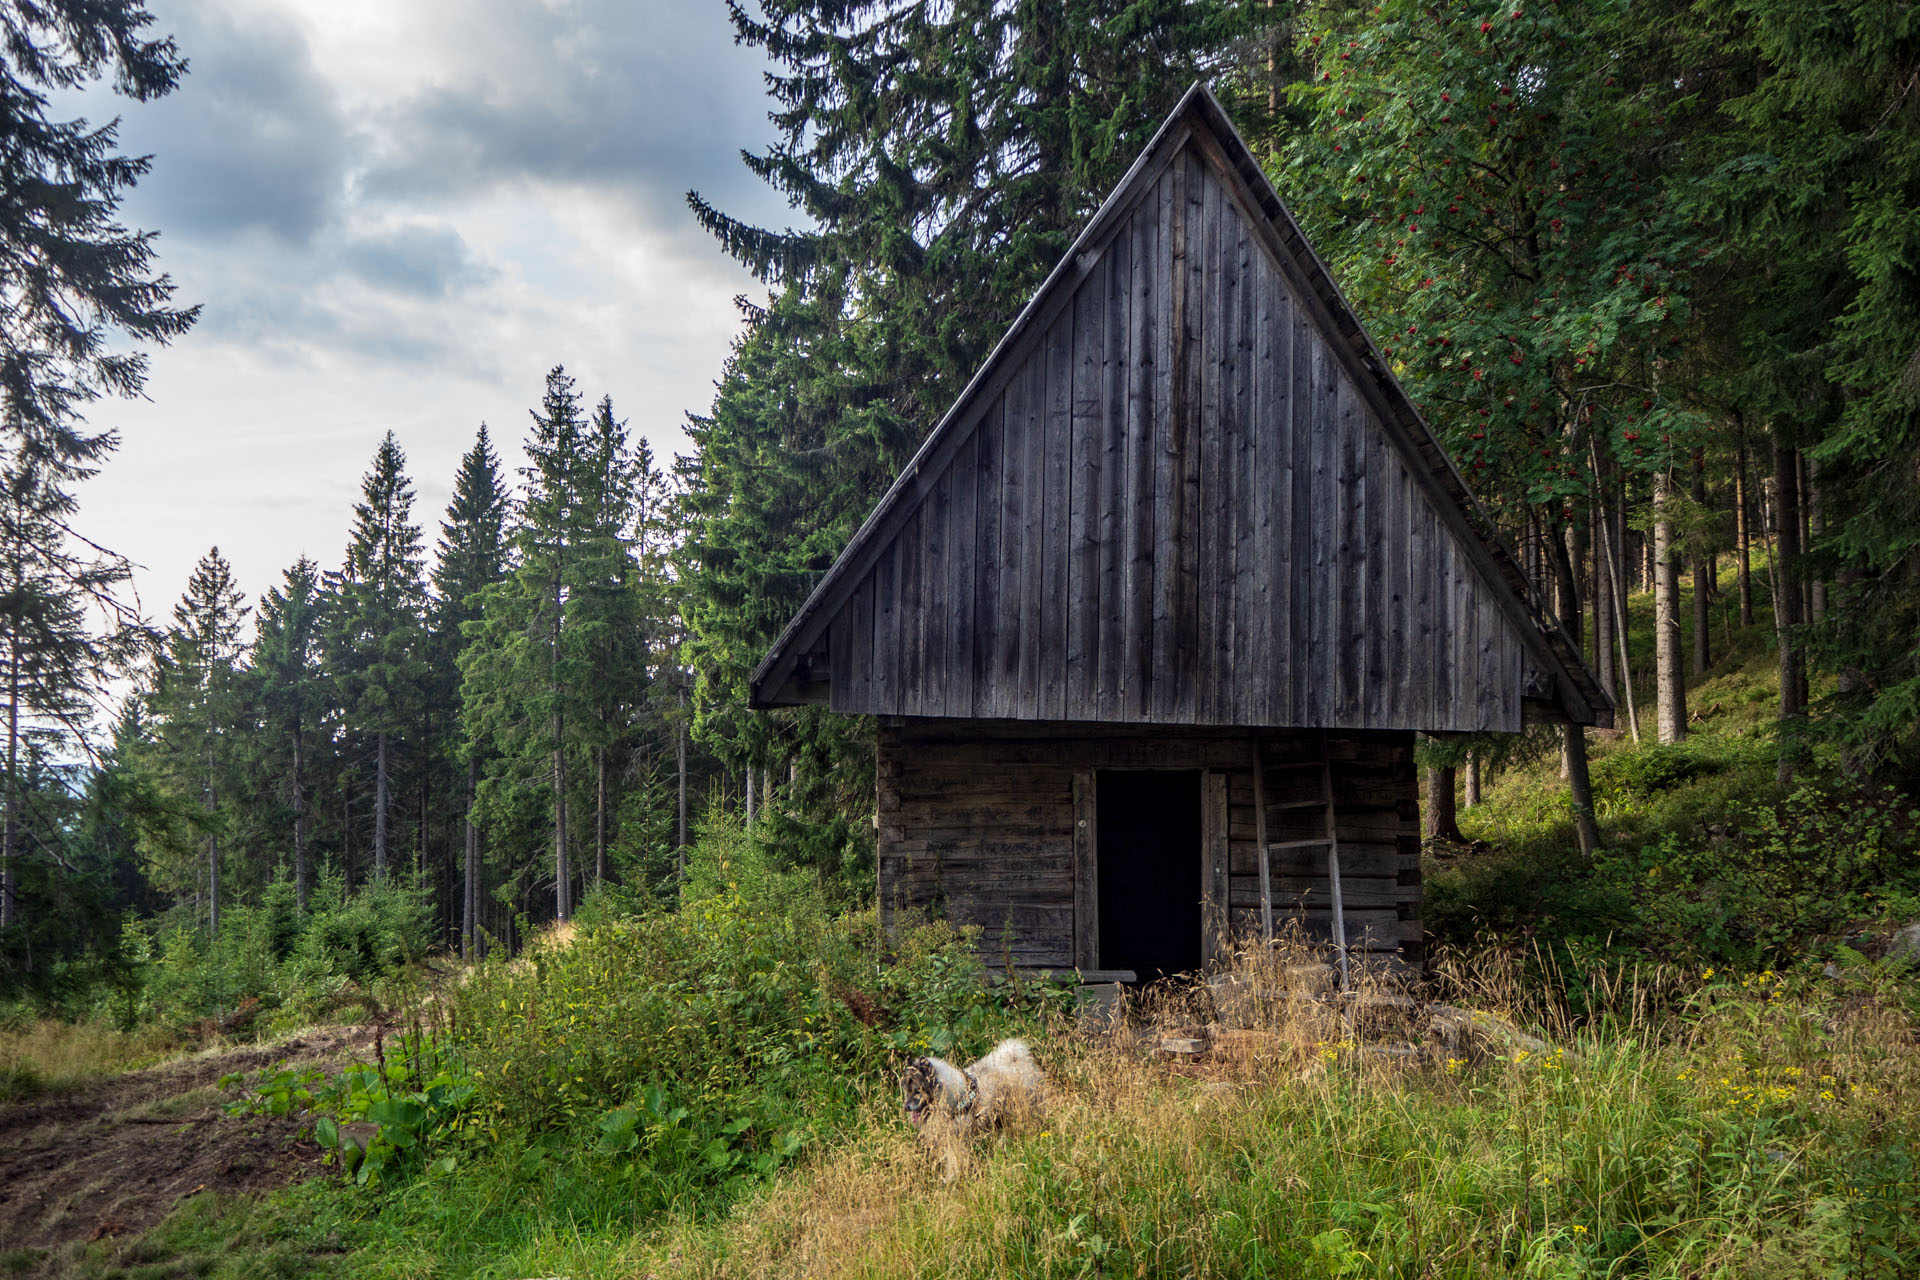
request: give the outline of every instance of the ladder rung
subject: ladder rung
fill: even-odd
[[[1305,761],[1301,762],[1270,763],[1263,766],[1269,771],[1294,770],[1312,770],[1319,771],[1326,767],[1325,762],[1315,761]]]
[[[1327,801],[1323,799],[1307,799],[1293,801],[1269,802],[1268,809],[1291,811],[1310,809],[1323,809],[1327,807]]]
[[[1331,843],[1327,838],[1319,839],[1295,840],[1269,843],[1267,847],[1270,854],[1274,851],[1281,850],[1304,848],[1325,847]]]

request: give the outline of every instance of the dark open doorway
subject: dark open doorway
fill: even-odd
[[[1141,983],[1202,967],[1202,820],[1201,773],[1197,770],[1155,770],[1147,771],[1099,771],[1097,778],[1099,968],[1133,970]]]

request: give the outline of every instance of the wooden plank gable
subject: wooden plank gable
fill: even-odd
[[[827,698],[835,711],[928,717],[1445,731],[1518,730],[1525,701],[1551,699],[1574,720],[1604,720],[1610,709],[1553,625],[1513,583],[1497,540],[1478,531],[1457,479],[1396,387],[1363,358],[1364,334],[1341,332],[1316,260],[1290,248],[1253,162],[1203,90],[1195,88],[846,551],[754,678],[755,705],[791,702],[799,657],[829,650]]]

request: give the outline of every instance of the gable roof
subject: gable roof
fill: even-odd
[[[1584,723],[1611,723],[1612,705],[1559,625],[1534,597],[1519,564],[1391,372],[1215,98],[1197,83],[1187,93],[858,531],[768,653],[752,678],[751,705],[765,707],[831,699],[836,709],[891,713],[1070,719],[1139,719],[1201,723],[1308,724],[1429,729],[1518,728],[1523,694],[1531,712]],[[973,571],[948,553],[968,550],[954,539],[956,503],[982,503],[981,542],[987,544],[984,505],[1002,496],[992,485],[1005,483],[1008,501],[1019,501],[1014,441],[1025,438],[1033,471],[1024,478],[1029,487],[1084,483],[1078,471],[1064,480],[1045,473],[1048,466],[1064,474],[1067,461],[1044,462],[1043,451],[1064,449],[1076,428],[1057,425],[1072,411],[1066,402],[1075,392],[1071,372],[1060,373],[1061,362],[1074,360],[1070,318],[1085,308],[1098,308],[1088,281],[1110,277],[1123,257],[1154,256],[1178,308],[1187,271],[1186,205],[1170,220],[1166,212],[1170,188],[1181,202],[1188,172],[1197,209],[1203,186],[1218,209],[1215,226],[1255,247],[1255,258],[1239,262],[1238,277],[1272,277],[1273,310],[1261,312],[1260,321],[1283,314],[1301,326],[1300,352],[1310,346],[1327,367],[1297,373],[1296,400],[1311,382],[1322,400],[1310,407],[1318,417],[1296,421],[1299,455],[1285,466],[1311,469],[1314,483],[1367,483],[1369,458],[1375,470],[1375,516],[1335,510],[1323,493],[1318,508],[1342,527],[1307,531],[1322,561],[1358,548],[1363,535],[1419,541],[1419,520],[1393,519],[1394,481],[1403,483],[1400,500],[1431,516],[1442,553],[1428,568],[1440,581],[1430,618],[1416,619],[1424,627],[1466,633],[1464,642],[1446,634],[1437,640],[1440,665],[1452,668],[1439,678],[1442,694],[1385,702],[1376,710],[1337,711],[1293,676],[1295,697],[1289,702],[1284,691],[1248,702],[1238,690],[1246,663],[1271,666],[1304,641],[1301,630],[1259,633],[1264,649],[1248,643],[1255,633],[1241,618],[1237,671],[1230,662],[1215,673],[1222,690],[1216,699],[1204,688],[1192,701],[1146,693],[1081,698],[1047,695],[1050,681],[1065,687],[1061,672],[1023,670],[1028,697],[979,690],[951,699],[896,687],[876,689],[866,670],[891,633],[875,629],[874,618],[892,618],[888,608],[966,610],[977,603],[985,617],[1004,605],[957,577]],[[1329,675],[1347,643],[1361,644],[1365,636],[1407,621],[1407,613],[1350,608],[1335,631],[1326,594],[1345,591],[1378,605],[1390,598],[1395,610],[1404,604],[1386,578],[1365,588],[1345,586],[1336,566],[1333,575],[1305,579],[1295,588],[1297,616],[1311,607],[1327,615],[1310,641],[1328,650],[1324,657]],[[1037,568],[1045,579],[1026,583],[1030,630],[1019,662],[1031,668],[1039,640],[1032,599],[1035,592],[1066,594],[1069,570],[1056,570],[1063,538],[1093,539],[1089,531],[1056,534],[1048,530],[1049,559],[1007,564],[1014,577]],[[1178,349],[1167,348],[1168,334],[1160,334],[1160,363],[1181,365],[1196,358],[1188,348],[1195,320],[1168,320],[1164,298],[1157,317],[1163,329],[1180,331]],[[1405,680],[1407,672],[1388,664],[1433,661],[1428,651],[1399,653],[1368,650],[1369,679]],[[1204,406],[1179,401],[1187,375],[1176,371],[1171,378],[1172,409],[1167,410],[1168,387],[1156,384],[1161,417],[1175,422],[1199,417]],[[1228,463],[1219,463],[1220,493],[1240,502],[1260,502],[1262,481],[1227,476]],[[1481,707],[1446,712],[1439,706],[1443,694],[1457,701],[1461,684],[1485,684]],[[1208,429],[1232,430],[1245,411],[1243,405],[1205,405]],[[1073,653],[1058,634],[1047,637],[1042,664],[1070,665]],[[944,597],[938,584],[924,586],[913,577],[930,565],[955,578]],[[971,479],[954,482],[955,463],[963,454],[984,478],[977,492]],[[1196,553],[1162,531],[1161,555],[1170,558]],[[937,685],[945,678],[935,667],[953,665],[957,653],[940,650],[926,677]],[[1223,616],[1211,640],[1230,650],[1234,621]],[[1249,343],[1262,340],[1243,316],[1232,340]],[[1196,259],[1225,250],[1218,238],[1195,251],[1196,273],[1207,266]],[[1158,239],[1142,202],[1161,201]],[[1177,452],[1183,446],[1162,423],[1158,443]],[[1172,662],[1177,653],[1155,650],[1141,656],[1141,662]],[[1051,358],[1057,368],[1053,383],[1033,370]],[[1170,672],[1182,679],[1208,673],[1190,663],[1188,670]],[[1402,577],[1403,589],[1425,591],[1427,583]],[[997,470],[986,469],[989,449],[983,440],[994,442]],[[1008,537],[1019,537],[1022,528],[1001,516]],[[1265,535],[1283,541],[1302,532],[1292,528]],[[918,662],[903,676],[908,686],[921,678]],[[992,665],[985,655],[967,655],[974,668]],[[1233,288],[1234,270],[1219,272],[1228,282],[1215,288]],[[1264,424],[1238,423],[1242,431],[1265,431]],[[1041,542],[1028,514],[1028,542]],[[912,598],[897,594],[902,581],[914,587]],[[892,575],[893,596],[875,568]],[[1181,271],[1166,276],[1174,257],[1182,261]],[[1150,365],[1154,359],[1135,350],[1134,359]],[[970,646],[973,637],[942,633]],[[1232,320],[1215,319],[1214,328],[1231,328]],[[1155,674],[1142,664],[1140,684]],[[1159,513],[1163,525],[1170,513],[1163,500]],[[1341,415],[1346,425],[1334,426],[1330,415]],[[1199,393],[1199,373],[1192,374],[1193,390]],[[1346,444],[1328,439],[1345,431]],[[1066,612],[1057,598],[1053,617]],[[971,529],[975,508],[965,506]],[[1122,608],[1116,591],[1110,608]],[[1196,288],[1210,284],[1195,274]],[[1178,496],[1172,514],[1182,515]],[[1462,644],[1482,646],[1468,653]],[[1411,565],[1416,580],[1424,572]],[[1097,469],[1098,458],[1084,460]],[[1309,669],[1308,682],[1320,677]]]

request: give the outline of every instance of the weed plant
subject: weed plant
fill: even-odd
[[[1437,991],[1500,1032],[1454,1050],[1393,1054],[1336,1002],[1302,997],[1268,959],[1237,962],[1251,989],[1267,991],[1248,1030],[1217,1035],[1211,1060],[1180,1066],[1151,1051],[1159,1027],[1055,1041],[1047,1065],[1054,1088],[1045,1120],[985,1142],[962,1177],[947,1185],[930,1173],[927,1155],[898,1124],[875,1123],[721,1225],[684,1224],[635,1259],[635,1272],[695,1276],[945,1277],[1190,1276],[1904,1276],[1920,1252],[1920,1196],[1913,1153],[1920,1134],[1920,1051],[1894,975],[1864,969],[1840,989],[1786,982],[1774,974],[1620,972],[1604,991],[1605,1016],[1576,1017],[1565,1002],[1527,996],[1522,968],[1505,959],[1443,975]]]

